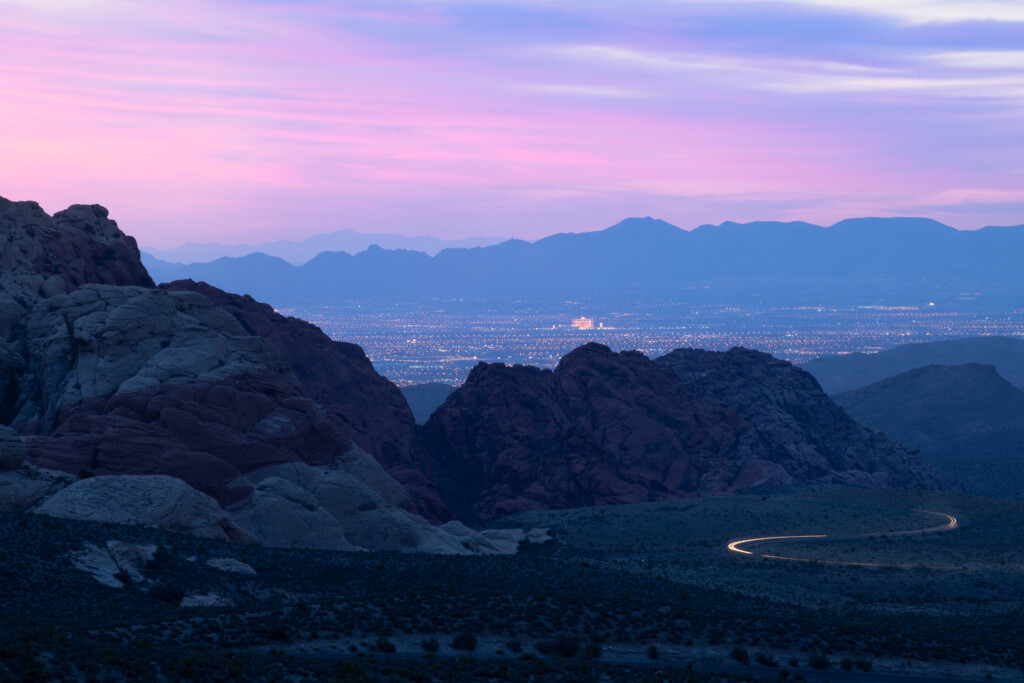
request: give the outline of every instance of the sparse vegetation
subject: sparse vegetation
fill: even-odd
[[[468,651],[472,651],[477,648],[478,640],[476,635],[467,631],[463,631],[455,636],[451,644],[454,649]]]
[[[628,525],[634,547],[622,546],[611,532],[601,546],[593,535],[619,523],[623,510],[608,509],[571,512],[581,518],[600,515],[604,524],[591,531],[578,519],[557,529],[563,544],[528,548],[515,557],[448,557],[291,551],[227,544],[141,528],[82,523],[30,515],[0,514],[0,633],[4,634],[0,678],[131,678],[152,665],[166,679],[197,678],[339,677],[335,660],[359,661],[351,676],[379,680],[384,664],[412,681],[460,670],[454,679],[504,663],[508,676],[550,680],[576,666],[598,667],[614,681],[631,680],[621,652],[649,666],[646,651],[653,645],[659,668],[684,670],[688,654],[700,649],[727,665],[731,651],[740,650],[764,668],[751,670],[752,677],[780,678],[779,660],[787,662],[789,681],[799,676],[798,665],[831,660],[839,669],[886,672],[887,661],[916,659],[1001,667],[1009,678],[1024,665],[1024,651],[1015,639],[1020,615],[1004,596],[1024,593],[1024,576],[997,567],[1002,550],[985,551],[993,536],[1022,527],[1021,504],[980,502],[960,512],[974,523],[935,546],[954,554],[959,544],[997,566],[987,571],[874,570],[796,563],[788,565],[725,556],[699,532],[690,537],[675,526],[695,517],[702,529],[735,524],[740,534],[765,522],[741,511],[748,499],[647,505],[648,512]],[[112,539],[159,546],[156,558],[130,588],[107,588],[70,564],[70,555],[88,542],[100,546]],[[205,558],[232,556],[255,567],[257,576],[230,574],[207,567]],[[234,607],[178,608],[179,594],[224,596]],[[780,524],[795,524],[781,496],[751,501],[769,508]],[[892,535],[862,543],[892,544],[897,552],[920,551],[926,540],[908,542]],[[860,516],[847,522],[876,523],[872,508],[839,506]],[[478,669],[459,663],[441,643],[451,643],[460,657],[472,651]],[[675,556],[664,551],[671,533],[689,543]],[[476,648],[457,650],[453,642],[465,633],[476,639]],[[838,541],[825,549],[844,553],[852,544]],[[818,506],[813,519],[834,520]],[[919,507],[941,507],[923,497]]]

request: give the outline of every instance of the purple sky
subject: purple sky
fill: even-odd
[[[630,215],[653,215],[687,228],[706,222],[799,219],[823,224],[863,215],[924,215],[964,228],[1024,223],[1024,2],[916,0],[673,1],[525,0],[282,2],[174,0],[0,0],[0,196],[37,200],[50,212],[74,203],[100,203],[145,246],[168,247],[190,240],[250,243],[342,229],[450,236],[486,235],[534,238],[555,232],[600,229]]]

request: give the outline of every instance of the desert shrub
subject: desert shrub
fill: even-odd
[[[160,582],[154,585],[150,589],[150,595],[157,599],[170,604],[179,604],[185,596],[185,591],[178,585]]]
[[[460,650],[471,651],[475,650],[478,642],[476,635],[467,631],[464,631],[455,636],[451,644],[453,648]]]
[[[600,658],[603,652],[602,645],[598,642],[591,640],[586,643],[584,647],[584,656],[588,659],[596,659]]]
[[[513,637],[506,644],[509,650],[514,653],[522,653],[522,645],[521,641],[517,638]]]
[[[824,653],[819,652],[812,655],[808,661],[809,666],[815,669],[824,669],[829,667],[831,663],[827,655]]]
[[[660,658],[660,652],[656,645],[650,644],[647,650],[647,657],[652,660]]]
[[[277,621],[267,625],[265,629],[266,638],[271,641],[281,642],[289,640],[290,636],[287,626],[283,622]]]
[[[580,647],[580,639],[576,636],[562,633],[558,633],[552,641],[553,650],[559,655],[566,658],[571,658],[576,654]]]
[[[730,652],[730,656],[737,661],[744,665],[750,665],[750,657],[748,652],[744,647],[737,646]]]
[[[846,671],[852,671],[853,667],[854,667],[854,663],[852,659],[848,657],[844,657],[840,662],[841,668]]]
[[[375,648],[378,652],[385,653],[394,653],[396,650],[396,645],[383,636],[378,636],[375,642]]]
[[[860,658],[855,661],[855,666],[865,672],[871,671],[872,667],[872,662],[867,659]]]
[[[768,653],[762,652],[757,652],[755,656],[755,661],[767,667],[774,667],[778,666],[779,662],[776,658]]]
[[[431,636],[423,639],[421,645],[425,651],[432,653],[437,652],[439,648],[439,641],[435,637]]]

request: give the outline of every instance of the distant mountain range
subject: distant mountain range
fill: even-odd
[[[147,256],[143,261],[157,282],[192,278],[276,304],[307,300],[395,298],[559,296],[659,296],[689,301],[728,300],[783,305],[793,304],[914,302],[983,300],[985,304],[1002,305],[1024,302],[1024,269],[1019,266],[1024,248],[1024,226],[987,228],[964,232],[926,218],[866,218],[846,220],[827,228],[800,222],[725,223],[686,231],[658,219],[631,218],[600,232],[556,234],[533,243],[513,239],[487,247],[441,249],[434,257],[420,251],[371,247],[355,255],[339,251],[325,252],[299,267],[281,258],[259,253],[186,265],[172,264]]]
[[[226,245],[215,242],[207,243],[189,242],[176,248],[164,249],[143,247],[144,252],[159,260],[180,264],[209,262],[224,257],[241,257],[256,253],[262,253],[276,257],[295,265],[301,265],[324,251],[338,251],[353,254],[363,251],[374,244],[387,249],[403,249],[419,251],[432,255],[446,248],[469,248],[500,243],[504,238],[482,237],[472,237],[460,239],[442,239],[430,236],[408,236],[386,233],[362,233],[350,230],[340,230],[316,235],[297,241],[285,239],[253,245]]]

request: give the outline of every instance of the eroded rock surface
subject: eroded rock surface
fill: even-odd
[[[481,363],[425,424],[420,445],[426,466],[436,475],[444,501],[459,519],[484,521],[523,510],[642,502],[699,494],[720,494],[760,484],[832,482],[874,486],[936,487],[935,474],[916,456],[855,423],[829,401],[811,377],[767,355],[741,351],[704,357],[674,356],[657,363],[636,352],[613,353],[605,346],[589,343],[565,356],[555,370]]]
[[[361,347],[353,344],[335,341],[314,325],[298,319],[280,315],[269,305],[255,301],[252,297],[228,293],[206,283],[181,280],[160,286],[167,291],[200,293],[235,318],[248,334],[257,335],[269,341],[284,357],[306,394],[333,417],[342,436],[376,458],[394,478],[413,494],[405,504],[415,511],[432,518],[448,517],[430,481],[423,477],[413,456],[415,422],[411,411],[400,390],[391,382],[377,373]]]
[[[117,475],[92,477],[80,480],[59,491],[36,508],[35,512],[56,517],[90,521],[152,526],[209,538],[251,542],[255,540],[231,521],[214,499],[194,489],[181,480],[165,475]]]
[[[140,583],[144,581],[143,571],[155,555],[158,547],[151,545],[139,545],[111,539],[103,548],[87,542],[83,549],[72,554],[72,561],[75,567],[90,574],[100,583],[115,588],[120,588],[126,585],[125,579],[133,583]]]
[[[134,241],[121,232],[102,207],[73,207],[50,218],[35,203],[0,200],[0,450],[0,506],[80,519],[152,525],[202,535],[295,547],[459,552],[465,548],[404,508],[414,507],[408,492],[380,464],[409,469],[414,423],[399,389],[376,373],[359,346],[334,342],[312,325],[276,314],[269,306],[197,283],[179,283],[157,290],[143,267]],[[84,477],[60,492],[31,475],[33,467]]]
[[[359,474],[378,465],[367,453],[354,459],[356,466],[313,467],[299,463],[273,465],[251,473],[246,477],[255,485],[255,493],[249,500],[232,508],[231,517],[234,522],[254,535],[265,545],[288,548],[326,548],[340,550],[355,550],[421,552],[441,554],[497,554],[517,551],[518,542],[495,546],[484,534],[462,526],[455,534],[447,525],[435,527],[421,517],[407,512],[393,504],[401,501],[388,498],[389,490],[378,491],[367,486]],[[398,487],[390,490],[392,496],[405,496],[405,491]]]
[[[812,482],[848,484],[876,488],[935,488],[944,484],[933,469],[917,454],[858,423],[824,393],[812,375],[786,361],[777,359],[766,353],[735,347],[724,353],[695,349],[678,349],[655,360],[670,367],[694,395],[711,404],[735,411],[755,430],[757,437],[751,455],[766,463],[764,475],[750,467],[741,484]],[[784,476],[773,474],[776,467],[782,469]]]

